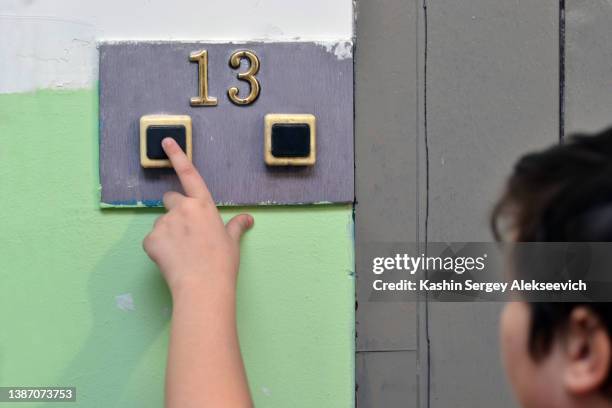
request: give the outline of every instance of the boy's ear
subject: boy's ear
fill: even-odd
[[[564,338],[565,369],[563,379],[566,390],[572,394],[585,394],[597,391],[604,383],[608,376],[610,368],[611,349],[610,338],[599,317],[586,306],[578,306],[570,314]]]

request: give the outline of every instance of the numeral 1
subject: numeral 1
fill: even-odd
[[[216,106],[218,103],[217,98],[208,96],[208,55],[206,50],[204,50],[190,53],[190,62],[198,62],[198,87],[199,95],[190,99],[191,106]]]

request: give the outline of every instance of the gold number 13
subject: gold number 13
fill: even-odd
[[[247,59],[249,63],[249,68],[246,72],[238,73],[237,78],[248,83],[250,87],[250,93],[244,98],[238,96],[240,92],[237,87],[232,87],[228,89],[228,97],[234,104],[243,106],[251,104],[256,101],[259,95],[261,87],[259,82],[256,77],[260,67],[259,59],[253,51],[245,50],[240,50],[233,53],[230,58],[229,63],[230,67],[236,69],[240,68],[242,59]],[[198,63],[198,96],[190,98],[190,102],[192,106],[217,106],[217,99],[208,95],[208,55],[206,50],[201,50],[190,54],[190,61]]]

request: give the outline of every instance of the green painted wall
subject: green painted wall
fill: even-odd
[[[141,241],[161,211],[153,209],[98,209],[97,146],[97,91],[88,90],[67,92],[55,91],[0,95],[0,386],[72,385],[78,388],[78,403],[66,407],[162,407],[163,381],[171,303],[164,281],[141,249]],[[245,237],[239,285],[239,330],[252,391],[257,407],[348,407],[353,405],[354,309],[352,206],[332,206],[247,208],[256,219],[256,227]],[[116,295],[131,294],[135,310],[122,310],[117,306]],[[240,209],[223,209],[223,217],[231,217]]]

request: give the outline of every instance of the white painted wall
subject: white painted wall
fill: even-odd
[[[24,92],[42,88],[74,89],[91,87],[97,79],[97,61],[96,42],[102,40],[205,40],[226,41],[263,40],[346,40],[352,38],[352,0],[119,0],[0,0],[0,93]]]

